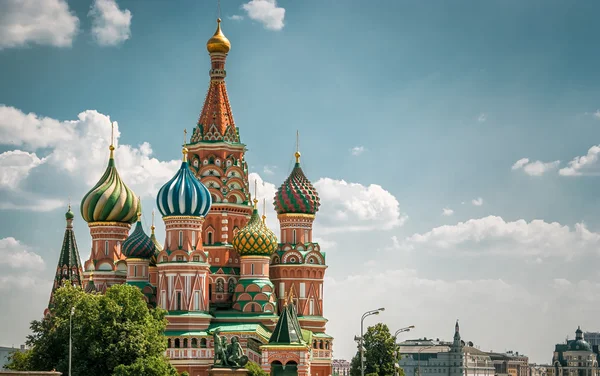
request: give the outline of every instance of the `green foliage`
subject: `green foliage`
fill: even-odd
[[[129,365],[120,365],[116,367],[113,373],[113,376],[137,376],[141,375],[148,376],[177,376],[179,375],[174,367],[162,356],[155,356],[150,358],[139,358],[133,363]],[[186,371],[181,375],[185,374],[189,375]]]
[[[369,327],[364,335],[365,359],[365,375],[377,376],[389,376],[395,374],[395,366],[398,347],[395,342],[395,338],[391,334],[387,325],[379,323],[374,326]],[[352,360],[350,372],[351,376],[360,376],[360,354],[358,351],[356,355]],[[403,372],[400,368],[399,373],[403,376]]]
[[[186,371],[184,371],[184,372],[179,375],[181,376],[190,376],[190,374]]]
[[[245,368],[248,370],[248,376],[266,376],[270,375],[267,372],[263,371],[261,367],[257,363],[250,361],[246,364]]]
[[[166,339],[163,334],[166,327],[165,311],[160,309],[148,309],[146,301],[138,288],[130,285],[115,285],[106,290],[106,294],[88,294],[79,288],[66,285],[55,292],[54,305],[51,309],[50,314],[39,321],[32,321],[31,326],[32,334],[28,336],[27,343],[31,349],[29,370],[44,371],[55,369],[64,374],[68,374],[69,332],[70,308],[75,307],[72,322],[73,353],[72,358],[73,373],[89,376],[101,376],[112,375],[118,365],[123,365],[118,372],[128,372],[137,367],[167,371],[161,375],[170,375],[166,360],[163,355],[166,348]]]
[[[17,371],[27,371],[30,367],[30,362],[31,350],[27,350],[23,351],[16,351],[10,354],[8,358],[8,362],[5,366],[6,369]]]

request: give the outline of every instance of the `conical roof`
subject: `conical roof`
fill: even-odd
[[[53,286],[50,299],[49,307],[53,306],[53,299],[54,291],[61,286],[66,281],[71,284],[82,288],[82,280],[83,270],[72,224],[74,215],[69,204],[69,208],[65,216],[67,222],[63,242],[60,253]]]
[[[304,344],[304,342],[299,322],[296,314],[294,305],[292,303],[286,304],[280,315],[276,326],[269,340],[269,344],[285,345],[300,344]]]

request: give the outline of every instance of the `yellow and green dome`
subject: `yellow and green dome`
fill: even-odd
[[[262,221],[255,206],[255,208],[247,225],[238,231],[232,242],[234,249],[238,252],[240,256],[269,256],[276,250],[278,241],[275,235]]]
[[[116,168],[113,153],[114,148],[111,144],[111,153],[106,171],[95,186],[85,195],[81,203],[81,212],[83,219],[87,222],[111,222],[132,223],[136,223],[138,208],[140,204],[138,198],[122,181]]]

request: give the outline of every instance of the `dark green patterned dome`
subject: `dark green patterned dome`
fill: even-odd
[[[241,256],[269,256],[276,250],[278,243],[275,235],[262,221],[255,206],[255,208],[247,225],[239,231],[233,239],[232,244],[234,248],[239,254]]]
[[[318,194],[316,190],[303,172],[298,160],[290,175],[281,186],[276,193],[274,200],[275,211],[279,214],[297,213],[300,214],[314,214],[318,211],[320,204]]]
[[[128,258],[134,258],[151,259],[155,254],[156,249],[155,244],[150,237],[147,236],[143,229],[141,219],[138,219],[138,221],[133,232],[122,244],[122,253]]]

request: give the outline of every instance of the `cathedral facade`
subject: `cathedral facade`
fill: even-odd
[[[181,166],[174,176],[158,192],[155,203],[166,229],[166,239],[161,243],[154,235],[154,214],[150,236],[145,233],[141,220],[141,202],[120,177],[117,168],[118,158],[111,143],[107,168],[98,182],[81,200],[81,215],[88,224],[92,240],[90,257],[82,266],[72,230],[73,212],[67,212],[67,228],[53,289],[66,279],[92,293],[103,293],[110,285],[127,283],[139,287],[150,307],[160,307],[168,311],[167,356],[180,372],[187,371],[193,376],[207,375],[214,358],[213,332],[217,331],[228,339],[235,338],[241,344],[246,356],[271,374],[332,375],[332,337],[326,333],[326,320],[323,313],[323,283],[326,266],[325,254],[313,240],[313,222],[320,206],[318,194],[302,170],[298,149],[294,169],[278,190],[273,202],[280,224],[279,239],[266,225],[264,216],[260,216],[256,198],[252,200],[244,145],[234,121],[225,83],[225,62],[232,45],[222,32],[219,19],[216,32],[206,44],[211,63],[209,87],[199,119],[189,142],[184,142]]]

